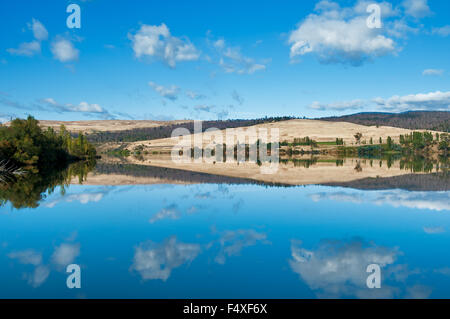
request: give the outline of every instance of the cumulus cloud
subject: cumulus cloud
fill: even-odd
[[[199,100],[205,98],[206,98],[206,96],[202,94],[198,93],[194,91],[189,90],[187,91],[186,92],[186,96],[191,99],[194,100]]]
[[[149,221],[150,223],[154,223],[157,221],[164,219],[179,219],[181,214],[176,204],[173,204],[169,206],[165,208],[164,208],[155,214]]]
[[[194,110],[206,112],[210,112],[216,107],[213,105],[196,105],[194,108]]]
[[[369,195],[364,195],[358,192],[351,193],[349,192],[323,192],[310,194],[309,196],[313,201],[330,200],[342,202],[363,203],[371,203],[377,205],[390,205],[394,207],[404,207],[416,209],[422,209],[440,211],[450,210],[450,194],[447,192],[411,192],[400,190],[395,190],[391,191],[380,191],[374,192]]]
[[[437,234],[444,233],[445,231],[445,229],[441,226],[437,227],[424,227],[423,229],[425,233],[430,234]]]
[[[425,75],[442,75],[444,72],[444,70],[442,69],[425,69],[422,74]]]
[[[449,110],[450,104],[450,92],[444,92],[436,91],[436,92],[413,94],[408,95],[404,96],[394,96],[387,99],[377,98],[373,100],[377,106],[385,110],[389,110],[399,112],[399,111],[416,110]]]
[[[382,268],[394,264],[399,254],[398,250],[374,245],[373,243],[366,243],[358,239],[354,240],[346,241],[332,240],[334,241],[324,241],[314,250],[308,250],[302,247],[301,241],[292,240],[291,249],[291,258],[289,261],[290,268],[301,277],[311,289],[317,293],[319,297],[348,297],[353,296],[367,298],[372,297],[377,297],[392,298],[392,290],[384,283],[380,289],[367,290],[366,281],[368,275],[366,271],[367,266],[371,264],[377,264]]]
[[[216,262],[223,265],[228,257],[240,255],[241,251],[246,247],[254,246],[259,243],[268,244],[267,235],[264,233],[260,233],[251,229],[247,230],[243,229],[242,230],[230,231],[225,231],[221,236],[218,241],[220,245],[220,250],[218,254],[215,259],[215,263]]]
[[[159,244],[150,241],[145,243],[141,243],[135,250],[133,261],[133,263],[130,269],[139,273],[143,280],[155,280],[157,279],[165,281],[169,278],[173,269],[177,268],[186,263],[192,262],[198,255],[201,250],[200,245],[180,242],[177,241],[176,237],[172,237]]]
[[[43,262],[42,254],[31,249],[20,251],[11,252],[8,256],[10,258],[16,260],[20,263],[26,265],[32,265],[35,269],[31,272],[24,273],[24,278],[28,284],[35,288],[41,286],[46,280],[50,274],[51,266],[52,265],[59,269],[65,269],[66,265],[72,264],[79,255],[80,251],[80,244],[73,244],[63,243],[56,247],[51,257],[52,264],[45,265]]]
[[[70,264],[72,264],[79,255],[80,253],[80,245],[78,244],[74,244],[62,243],[62,244],[56,247],[52,256],[52,262],[57,266],[61,267],[65,267]]]
[[[150,83],[149,81],[149,86],[153,88],[156,92],[164,98],[174,101],[178,98],[180,90],[178,86],[172,85],[168,87],[165,87],[161,85],[156,84],[156,83],[151,81]]]
[[[190,41],[186,38],[178,38],[171,35],[168,27],[164,23],[158,26],[156,25],[142,25],[140,29],[134,34],[127,35],[132,42],[132,47],[136,57],[139,58],[147,56],[163,61],[171,67],[175,67],[177,62],[186,61],[193,61],[199,59],[200,53]]]
[[[428,0],[405,0],[401,3],[404,8],[406,14],[415,18],[422,18],[431,15],[432,13],[428,5]]]
[[[378,196],[374,201],[374,203],[382,205],[383,204],[388,204],[394,207],[404,207],[416,209],[422,209],[440,211],[450,210],[450,193],[446,192],[435,192],[431,193],[425,192],[416,192],[412,193],[403,191],[399,191],[392,193],[383,193]]]
[[[213,41],[209,41],[213,49],[218,56],[218,63],[226,73],[247,74],[252,74],[256,72],[265,70],[269,61],[268,59],[257,61],[253,58],[247,57],[241,53],[241,48],[237,46],[235,47],[228,46],[226,42],[223,38]]]
[[[76,105],[68,103],[64,104],[59,103],[52,98],[45,98],[40,101],[41,105],[48,110],[55,111],[61,113],[70,112],[83,113],[86,115],[97,115],[103,118],[114,118],[114,116],[107,111],[98,104],[91,104],[87,102],[83,101]]]
[[[90,192],[74,194],[67,194],[64,196],[58,199],[53,200],[45,203],[45,207],[51,208],[55,207],[57,203],[64,202],[78,202],[82,204],[87,204],[91,202],[97,202],[101,201],[107,192],[105,191],[101,191],[99,192]]]
[[[227,73],[252,74],[259,71],[267,69],[265,63],[257,63],[254,59],[243,56],[240,51],[240,48],[227,48],[223,53],[223,55],[219,63],[225,71]]]
[[[28,284],[35,288],[43,284],[48,277],[50,272],[49,267],[42,264],[42,254],[31,249],[27,249],[27,250],[12,252],[8,255],[9,258],[17,260],[20,264],[29,265],[35,266],[33,272],[24,274],[24,278],[26,279]]]
[[[31,29],[36,40],[43,41],[43,40],[47,40],[48,36],[48,32],[44,25],[39,21],[33,18],[31,23],[29,24],[29,28]]]
[[[450,25],[448,25],[441,27],[437,28],[433,28],[432,33],[435,34],[445,37],[450,35]]]
[[[53,55],[54,58],[61,62],[69,62],[73,61],[78,60],[79,54],[79,50],[74,47],[73,43],[69,40],[63,38],[59,38],[52,42],[51,47],[51,51]]]
[[[27,56],[32,56],[41,52],[41,41],[48,39],[48,33],[44,25],[39,21],[33,18],[31,23],[28,24],[29,29],[32,30],[35,40],[28,42],[24,42],[20,44],[18,48],[10,48],[6,50],[12,55]]]
[[[312,109],[323,111],[332,110],[336,111],[353,110],[357,110],[362,108],[365,106],[365,102],[363,100],[355,99],[357,100],[339,102],[324,104],[317,101],[313,102],[310,106],[311,110]]]
[[[7,49],[8,52],[13,55],[26,56],[32,56],[41,52],[41,45],[39,41],[32,41],[30,42],[25,42],[20,44],[18,48],[11,48]]]
[[[361,109],[379,111],[401,112],[415,110],[441,110],[448,111],[450,107],[450,92],[445,92],[438,91],[434,92],[413,94],[402,96],[397,95],[387,98],[378,97],[371,100],[360,100],[344,101],[329,103],[321,103],[317,101],[313,102],[309,107],[316,110],[323,111],[327,111],[332,110],[336,111],[355,110]],[[428,71],[427,74],[432,74],[434,71]]]
[[[322,192],[320,193],[314,193],[309,195],[309,196],[314,202],[318,202],[324,200],[330,200],[342,202],[361,203],[365,202],[364,201],[364,196],[360,193],[335,192],[331,193]]]
[[[396,52],[396,43],[385,31],[389,29],[386,25],[381,29],[367,27],[367,21],[368,13],[361,9],[368,7],[360,4],[366,2],[358,2],[355,7],[349,8],[341,8],[336,2],[322,1],[317,4],[315,9],[315,13],[308,15],[289,36],[288,42],[290,46],[290,56],[293,62],[295,58],[310,54],[315,54],[322,63],[342,63],[356,66],[361,64],[368,60]],[[392,9],[387,5],[383,5],[382,8],[385,13],[392,13]]]
[[[37,266],[41,264],[42,262],[42,254],[31,249],[27,249],[27,250],[11,252],[8,256],[8,257],[12,259],[16,259],[22,264],[27,264]]]
[[[27,279],[28,284],[32,286],[34,288],[38,287],[44,283],[48,277],[50,273],[50,269],[46,266],[42,265],[38,265],[34,270],[32,274],[25,274],[25,278]]]

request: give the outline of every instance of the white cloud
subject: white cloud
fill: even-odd
[[[318,193],[310,194],[309,196],[314,202],[318,202],[322,200],[330,200],[342,202],[348,202],[357,203],[359,204],[364,202],[364,198],[362,194],[358,193],[336,192],[332,193],[328,193],[322,192],[323,193]]]
[[[220,49],[221,49],[225,48],[225,40],[223,39],[219,39],[217,40],[216,40],[213,44],[215,48]]]
[[[212,46],[218,54],[219,65],[223,68],[226,73],[248,74],[252,74],[258,71],[262,71],[266,69],[266,66],[269,61],[267,59],[263,61],[258,62],[254,59],[246,56],[241,53],[241,47],[231,47],[227,46],[226,41],[222,38],[212,42]]]
[[[196,105],[194,108],[194,110],[199,111],[207,112],[211,112],[215,107],[214,105]]]
[[[370,101],[363,100],[343,101],[328,103],[321,103],[317,101],[313,102],[309,107],[316,110],[323,111],[328,111],[330,110],[339,111],[364,109],[366,111],[379,111],[402,112],[414,110],[441,110],[448,111],[450,108],[450,92],[445,92],[435,91],[437,92],[422,93],[399,96],[398,95],[387,98],[383,98],[379,97],[375,98]],[[428,70],[427,74],[438,74],[436,69],[432,71]]]
[[[101,113],[104,112],[103,108],[97,104],[90,104],[86,102],[80,102],[80,104],[78,105],[69,105],[69,108],[74,112],[97,113]]]
[[[32,56],[41,52],[41,46],[40,42],[35,40],[35,41],[21,43],[17,49],[11,48],[7,49],[8,52],[13,55],[26,56]]]
[[[390,205],[394,207],[404,207],[416,209],[422,209],[440,211],[450,210],[450,194],[447,192],[412,192],[400,190],[394,190],[392,191],[380,191],[372,193],[371,196],[363,196],[362,193],[356,192],[352,193],[344,192],[329,192],[314,193],[309,195],[311,199],[315,201],[326,200],[331,200],[341,202],[364,203],[371,203],[377,205]]]
[[[425,233],[430,234],[437,234],[444,233],[445,231],[445,229],[441,226],[437,227],[424,227],[423,229]]]
[[[199,100],[205,98],[206,98],[206,96],[202,94],[198,93],[194,91],[189,90],[187,91],[186,92],[186,96],[191,99],[194,100]]]
[[[42,262],[42,254],[31,249],[26,250],[13,252],[12,252],[7,256],[12,259],[16,259],[22,264],[28,264],[36,266],[40,265]]]
[[[394,96],[387,99],[377,98],[373,100],[379,108],[392,111],[398,112],[410,110],[449,110],[450,106],[450,92],[444,92],[436,91],[436,92],[413,94],[408,95],[404,96]]]
[[[149,221],[150,223],[154,223],[157,221],[164,219],[179,219],[181,214],[177,207],[178,206],[174,204],[164,208],[155,214]]]
[[[135,34],[129,34],[128,36],[132,43],[133,50],[137,59],[146,56],[153,57],[165,62],[171,67],[175,67],[177,62],[198,60],[200,53],[195,47],[187,38],[178,38],[171,35],[167,26],[164,23],[159,26],[155,25],[142,25],[138,32]]]
[[[56,247],[52,256],[52,262],[56,265],[61,267],[65,267],[68,265],[73,263],[76,257],[78,257],[80,253],[80,245],[78,244],[72,244],[62,243],[60,246]]]
[[[76,112],[83,113],[87,115],[100,115],[104,118],[114,118],[114,116],[112,115],[98,104],[91,104],[87,102],[83,101],[77,105],[69,104],[71,103],[66,104],[62,104],[57,102],[52,98],[45,98],[40,101],[46,108],[59,112]]]
[[[429,287],[421,285],[415,285],[411,287],[407,287],[406,289],[407,295],[406,293],[405,299],[425,299],[429,298],[430,294],[432,293],[432,289]]]
[[[43,284],[48,277],[50,272],[49,268],[42,264],[42,254],[31,249],[21,251],[13,252],[7,256],[12,259],[17,259],[21,264],[30,265],[34,266],[34,271],[31,273],[25,273],[24,277],[27,281],[28,284],[35,288]]]
[[[159,94],[163,97],[170,100],[175,101],[178,97],[180,90],[178,86],[172,85],[168,87],[165,87],[161,85],[159,85],[153,82],[149,82],[149,86],[151,87]]]
[[[386,248],[365,243],[359,240],[345,241],[334,241],[324,241],[314,250],[309,250],[302,248],[300,241],[292,241],[291,248],[291,258],[289,264],[292,270],[300,275],[307,285],[321,297],[333,297],[352,296],[368,298],[369,297],[380,297],[380,294],[386,298],[392,298],[392,291],[384,282],[381,289],[373,289],[369,293],[366,284],[367,275],[366,270],[367,266],[371,264],[377,264],[383,268],[394,263],[400,253],[395,249]]]
[[[448,25],[441,27],[437,28],[433,28],[432,33],[435,34],[445,37],[450,35],[450,25]]]
[[[322,63],[341,63],[355,65],[359,65],[368,60],[396,52],[396,44],[394,40],[382,33],[389,29],[386,24],[381,29],[369,28],[366,21],[368,16],[367,12],[362,10],[361,2],[357,3],[355,7],[351,8],[341,8],[337,3],[326,1],[321,1],[315,8],[316,13],[311,14],[304,19],[295,30],[291,32],[288,41],[291,46],[290,51],[290,56],[293,62],[296,57],[303,56],[309,54],[315,54]],[[394,15],[393,10],[387,5],[383,5],[383,10]]]
[[[431,193],[425,192],[409,192],[400,191],[396,192],[388,193],[383,193],[378,196],[373,202],[380,205],[388,204],[394,207],[404,207],[416,209],[422,209],[440,211],[450,210],[450,193],[446,192],[435,192]]]
[[[444,72],[444,70],[442,69],[425,69],[422,74],[425,75],[442,75]]]
[[[427,0],[406,0],[402,2],[402,6],[405,8],[405,12],[406,14],[415,18],[422,18],[431,15],[432,13],[428,5]]]
[[[143,243],[135,249],[133,263],[130,269],[139,273],[143,280],[153,280],[157,279],[165,281],[169,278],[173,269],[179,267],[183,264],[193,261],[201,251],[200,246],[201,245],[177,242],[176,237],[171,237],[161,244],[157,244],[152,242]]]
[[[77,60],[79,56],[79,50],[75,48],[72,42],[66,39],[60,38],[59,38],[52,43],[51,47],[51,51],[53,54],[54,58],[60,61],[61,62],[68,62]]]
[[[50,273],[50,269],[46,266],[42,265],[38,265],[34,270],[32,274],[26,274],[26,276],[28,284],[35,288],[39,287],[41,285],[45,282],[48,277]]]
[[[33,34],[36,40],[42,41],[48,39],[48,32],[44,25],[39,21],[33,18],[31,24],[30,22],[29,27],[33,32]]]
[[[42,254],[31,249],[27,249],[27,250],[12,252],[8,255],[9,258],[18,260],[19,263],[34,266],[33,272],[29,273],[24,273],[24,278],[28,284],[35,288],[38,287],[44,283],[50,274],[50,267],[44,264],[43,261]],[[72,244],[62,243],[61,245],[56,247],[51,258],[52,262],[57,268],[64,269],[68,265],[73,263],[75,259],[79,254],[80,250],[80,244]]]
[[[326,104],[322,104],[317,101],[313,102],[310,106],[311,109],[320,110],[320,111],[331,110],[339,111],[348,110],[355,110],[363,108],[365,106],[365,102],[361,100],[357,99],[356,100],[339,102]]]
[[[81,203],[82,204],[87,204],[91,202],[98,202],[102,199],[106,192],[85,192],[87,193],[72,194],[63,196],[61,199],[57,199],[52,201],[46,202],[45,206],[49,208],[52,208],[57,204],[61,202],[72,202],[77,201]]]
[[[257,232],[251,229],[247,230],[243,230],[229,231],[224,232],[219,239],[219,243],[221,247],[219,252],[214,261],[220,264],[224,264],[227,257],[235,256],[240,255],[241,251],[246,247],[254,246],[259,243],[268,244],[267,238],[266,234]]]
[[[33,33],[35,40],[28,42],[24,42],[20,44],[18,48],[10,48],[6,50],[12,55],[27,56],[32,56],[41,52],[41,41],[47,40],[48,36],[48,32],[42,23],[37,20],[33,18],[31,23],[28,24],[29,29],[31,29]]]

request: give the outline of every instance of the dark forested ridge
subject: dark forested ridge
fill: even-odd
[[[410,174],[392,177],[366,178],[354,181],[329,183],[323,184],[325,186],[341,187],[365,190],[401,189],[411,191],[446,191],[450,190],[450,180],[447,173],[433,173],[429,174]]]
[[[117,142],[132,142],[146,140],[151,140],[170,137],[174,129],[181,128],[186,128],[190,133],[194,133],[194,122],[189,122],[187,123],[183,123],[161,126],[155,127],[141,128],[119,131],[112,131],[98,132],[87,135],[87,140],[94,143]],[[216,128],[220,130],[228,128],[248,127],[254,125],[272,122],[283,121],[293,119],[293,117],[275,117],[271,118],[267,118],[247,120],[240,120],[242,119],[231,120],[202,121],[202,129],[203,133],[207,129],[212,128]]]
[[[410,112],[398,113],[361,113],[336,117],[327,117],[321,118],[319,120],[339,122],[349,122],[363,125],[372,126],[376,125],[383,126],[389,126],[410,129],[423,129],[450,132],[450,112],[446,111],[408,111]]]
[[[146,165],[126,164],[117,163],[113,164],[99,162],[95,168],[95,173],[100,174],[116,174],[139,177],[149,177],[180,182],[193,183],[225,184],[253,184],[269,186],[291,186],[280,183],[267,183],[247,178],[243,178],[221,175],[217,175],[199,172],[189,171],[180,169],[166,168]]]

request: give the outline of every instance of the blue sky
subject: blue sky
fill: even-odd
[[[450,110],[450,2],[437,0],[365,1],[150,1],[110,1],[102,0],[68,1],[1,1],[0,88],[0,121],[31,114],[39,119],[71,120],[94,119],[207,119],[250,118],[285,115],[313,117],[354,113],[363,111]],[[66,7],[73,2],[81,7],[81,28],[68,29]],[[369,4],[377,4],[381,10],[381,28],[369,28],[366,20],[372,14],[366,11]]]

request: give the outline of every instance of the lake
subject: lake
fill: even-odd
[[[17,210],[8,200],[0,207],[0,298],[450,298],[450,199],[448,175],[413,174],[387,179],[299,186],[256,183],[243,179],[214,178],[205,174],[194,179],[122,185],[89,184],[89,175],[85,184],[72,183],[53,187],[35,204]],[[69,289],[66,284],[68,264],[79,264],[81,271],[81,289]],[[381,269],[381,288],[369,289],[365,281],[369,275],[366,271],[369,264],[378,264]],[[142,167],[141,175],[150,170],[152,175],[163,173]],[[100,167],[102,174],[117,174]]]

